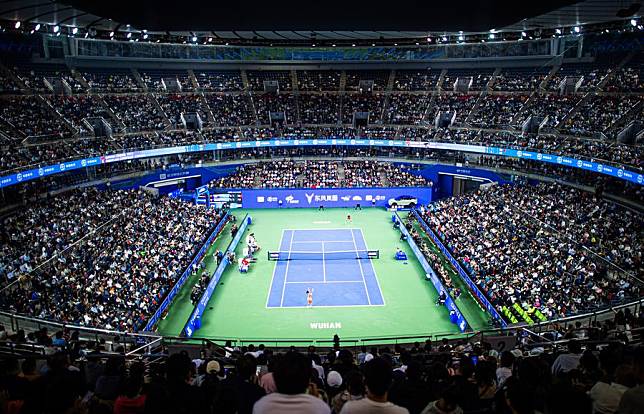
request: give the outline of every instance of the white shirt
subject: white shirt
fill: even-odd
[[[553,364],[552,368],[552,372],[555,376],[560,373],[566,373],[572,370],[577,368],[579,366],[579,362],[581,355],[575,354],[560,354],[557,358]]]
[[[390,402],[383,403],[374,401],[364,397],[363,399],[354,401],[349,401],[344,404],[339,414],[369,414],[373,413],[392,414],[409,414],[407,409],[396,405]]]
[[[616,412],[623,394],[629,388],[623,385],[615,383],[608,384],[600,381],[593,386],[589,392],[593,405],[593,413],[610,414]]]
[[[330,407],[322,400],[316,397],[306,394],[289,395],[276,392],[265,396],[256,402],[253,408],[253,414],[297,414],[301,413],[320,414],[331,414]]]
[[[508,378],[512,376],[512,371],[510,368],[506,367],[500,367],[496,370],[496,374],[497,384],[500,388]]]

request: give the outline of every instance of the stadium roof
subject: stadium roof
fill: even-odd
[[[428,35],[484,33],[492,30],[500,32],[530,30],[609,22],[640,17],[641,0],[547,0],[518,2],[514,0],[461,0],[457,2],[438,1],[401,0],[385,3],[329,0],[314,2],[287,0],[272,2],[254,0],[224,2],[187,0],[178,1],[162,0],[104,0],[100,1],[74,0],[51,1],[43,0],[5,0],[0,5],[0,19],[5,20],[66,26],[107,31],[162,33],[181,36],[212,36],[216,39],[253,39],[278,42],[299,41],[310,39],[347,41],[353,40],[421,38]]]

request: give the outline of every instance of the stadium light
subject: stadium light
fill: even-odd
[[[78,29],[77,27],[73,27],[72,30],[72,34],[74,35],[78,33]]]
[[[34,30],[37,31],[39,31],[41,27],[41,24],[39,23],[35,26]]]
[[[193,36],[192,39],[193,42],[196,42],[197,40],[197,36]]]
[[[354,43],[353,42],[352,47],[355,47],[357,45]]]
[[[114,31],[111,31],[110,34],[110,38],[113,38],[114,36]]]
[[[84,36],[86,38],[90,37],[89,36],[89,32],[86,32]]]
[[[442,39],[442,41],[446,42],[448,40],[447,36],[443,36]]]
[[[372,43],[372,47],[375,47],[375,43]]]
[[[148,34],[146,33],[144,33],[143,38],[144,40],[148,39]]]
[[[211,38],[210,36],[208,39],[208,42],[212,42],[213,40],[212,36]]]
[[[521,34],[522,37],[526,37],[527,35],[525,31],[522,31]]]
[[[490,33],[489,36],[490,39],[495,39],[495,35],[494,33]]]
[[[20,21],[16,21],[15,25],[15,29],[19,29],[21,27],[21,23]]]
[[[132,34],[133,33],[129,32],[128,33],[126,37],[129,39],[131,38]]]
[[[336,47],[336,44],[332,44],[332,47]]]
[[[575,33],[580,33],[581,28],[579,26],[575,26],[573,29]]]
[[[637,25],[637,20],[635,19],[631,19],[630,22],[631,26],[636,27]],[[16,28],[18,28],[17,26]]]
[[[60,28],[57,24],[56,26],[54,26],[53,31],[54,33],[58,33],[60,32]]]
[[[560,34],[559,35],[562,33],[561,29],[556,29],[556,34]]]
[[[464,40],[464,36],[463,35],[459,35],[458,38],[459,41],[463,41]]]

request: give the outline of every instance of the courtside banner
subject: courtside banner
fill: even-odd
[[[406,201],[400,198],[413,198],[414,205],[427,204],[432,201],[432,189],[428,187],[401,187],[383,188],[373,187],[375,188],[305,189],[240,189],[242,196],[242,208],[317,208],[322,205],[326,208],[337,207],[354,207],[359,204],[363,207],[368,207],[374,204],[379,207],[389,207],[394,203],[402,208],[407,206],[403,205]]]
[[[186,337],[192,337],[195,331],[200,328],[201,319],[208,303],[226,268],[229,263],[228,256],[228,252],[233,252],[241,239],[249,223],[249,217],[247,213],[241,222],[241,223],[235,236],[229,245],[220,264],[213,275],[207,287],[186,324],[184,328],[183,332]]]
[[[443,291],[446,295],[445,306],[450,312],[456,312],[456,323],[458,326],[460,331],[463,332],[467,329],[468,324],[464,316],[458,308],[450,295],[434,271],[431,267],[411,236],[405,226],[403,221],[396,212],[396,216],[400,224],[399,228],[404,235],[406,236],[408,244],[419,261],[424,270],[430,277],[430,279],[438,294]]]
[[[587,170],[635,183],[644,186],[644,175],[638,172],[628,170],[618,166],[614,166],[552,154],[547,154],[508,148],[426,141],[350,138],[339,136],[332,136],[320,138],[286,139],[278,138],[267,140],[238,141],[178,146],[112,154],[89,158],[68,161],[58,164],[22,171],[18,173],[0,177],[0,188],[50,175],[101,164],[175,154],[208,151],[265,148],[320,146],[357,146],[419,148],[477,153],[532,160],[536,162],[543,162]]]
[[[419,223],[445,256],[455,268],[463,281],[468,285],[470,289],[476,296],[481,304],[484,306],[488,313],[492,315],[504,328],[507,324],[487,298],[480,290],[477,285],[473,282],[467,273],[444,245],[439,238],[420,215],[414,209],[413,213]]]
[[[151,331],[185,283],[191,272],[193,265],[201,260],[215,239],[219,234],[227,222],[229,213],[227,211],[207,240],[203,245],[198,253],[191,262],[180,278],[175,284],[170,292],[147,323],[143,331]]]

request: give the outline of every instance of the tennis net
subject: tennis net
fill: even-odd
[[[348,250],[346,251],[268,251],[268,259],[276,261],[293,260],[339,260],[362,259],[379,259],[379,250]]]

